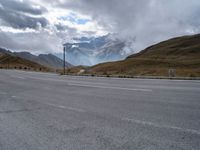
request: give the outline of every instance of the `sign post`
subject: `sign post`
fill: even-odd
[[[65,62],[65,54],[66,50],[64,45],[63,52],[63,61],[64,59],[63,64],[63,74],[65,75],[66,74],[66,70],[64,69],[66,69]]]

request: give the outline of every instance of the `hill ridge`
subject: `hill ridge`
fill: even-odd
[[[54,55],[49,53],[50,54],[39,54],[38,56],[26,51],[16,52],[12,52],[9,50],[2,48],[0,48],[0,52],[3,53],[8,54],[12,56],[16,56],[21,58],[24,59],[29,60],[36,63],[49,68],[60,69],[63,67],[63,60]],[[70,63],[66,62],[66,67],[69,68],[73,66]]]
[[[122,75],[141,76],[145,75],[150,76],[168,76],[169,69],[176,69],[176,76],[200,76],[200,33],[195,35],[185,36],[173,38],[148,47],[140,52],[139,53],[128,56],[125,60],[113,62],[109,62],[96,65],[85,69],[87,71],[84,73],[95,74],[99,74]]]

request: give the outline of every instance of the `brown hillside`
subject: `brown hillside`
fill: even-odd
[[[157,44],[147,48],[139,53],[130,56],[126,59],[122,61],[113,62],[100,64],[92,67],[88,70],[89,73],[96,74],[104,74],[137,75],[149,75],[164,76],[168,76],[169,69],[176,69],[176,76],[200,76],[200,34],[197,35],[189,36],[185,36],[168,40]]]
[[[0,69],[17,69],[37,71],[51,71],[51,69],[43,66],[34,62],[24,59],[18,57],[3,53],[0,53]]]

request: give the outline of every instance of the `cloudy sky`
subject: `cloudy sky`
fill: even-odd
[[[200,32],[200,0],[119,0],[42,0],[0,0],[0,47],[4,47],[12,50],[19,51],[26,50],[35,53],[57,53],[62,52],[62,44],[65,42],[70,42],[73,37],[92,36],[101,36],[109,33],[113,33],[123,40],[130,41],[127,43],[132,43],[130,46],[133,52],[136,52],[150,45],[172,37],[191,34],[195,34]]]

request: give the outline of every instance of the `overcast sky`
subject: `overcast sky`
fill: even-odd
[[[0,47],[4,47],[13,50],[19,51],[26,50],[35,53],[57,53],[62,52],[62,44],[65,42],[69,42],[73,37],[90,36],[98,36],[105,35],[109,33],[114,33],[122,39],[128,41],[129,45],[134,53],[150,45],[172,37],[184,35],[195,34],[200,32],[200,0],[51,0],[0,0]]]

